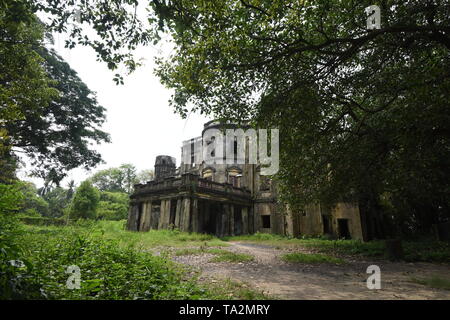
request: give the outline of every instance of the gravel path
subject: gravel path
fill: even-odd
[[[223,248],[232,252],[249,254],[255,257],[254,261],[242,263],[217,263],[209,262],[213,255],[209,254],[178,256],[173,257],[174,261],[190,266],[202,272],[202,278],[207,279],[230,279],[244,282],[254,288],[280,299],[445,299],[450,300],[450,291],[430,288],[409,281],[412,277],[417,278],[430,277],[434,275],[450,279],[450,266],[445,264],[390,262],[383,260],[373,261],[344,257],[348,263],[342,265],[328,264],[310,264],[288,263],[281,260],[279,256],[287,251],[264,245],[238,242],[230,242],[230,247]],[[381,269],[381,290],[369,290],[366,285],[366,280],[370,275],[366,273],[367,266],[377,264]]]

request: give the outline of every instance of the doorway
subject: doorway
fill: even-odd
[[[350,239],[351,239],[349,228],[349,223],[348,219],[337,219],[338,223],[338,232],[339,238]]]
[[[323,227],[323,234],[331,234],[331,228],[330,217],[326,215],[322,215]]]

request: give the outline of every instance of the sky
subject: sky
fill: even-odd
[[[111,135],[111,143],[94,146],[101,154],[105,163],[94,168],[90,172],[80,169],[70,171],[67,178],[62,181],[62,186],[72,179],[78,184],[97,171],[102,169],[119,166],[125,163],[129,163],[135,165],[138,171],[145,169],[153,169],[156,155],[168,155],[176,158],[178,167],[181,159],[181,141],[201,135],[203,124],[210,119],[198,114],[190,114],[189,119],[181,119],[168,104],[172,91],[164,87],[153,73],[155,56],[161,53],[165,56],[169,54],[171,49],[167,45],[157,48],[152,46],[139,48],[136,52],[136,56],[145,58],[144,65],[130,75],[124,77],[125,84],[117,86],[113,80],[114,72],[109,70],[103,62],[97,61],[96,54],[92,49],[80,46],[73,49],[64,49],[64,41],[65,35],[56,35],[54,48],[77,73],[82,80],[92,91],[96,92],[99,104],[106,108],[107,121],[102,128]],[[29,165],[19,173],[19,178],[34,182],[38,187],[43,185],[42,179],[31,178],[26,175],[30,168]]]

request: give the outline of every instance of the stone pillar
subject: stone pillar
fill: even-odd
[[[146,208],[146,202],[142,202],[140,206],[140,207],[142,211],[140,213],[140,217],[138,229],[139,231],[143,231],[145,218]]]
[[[228,204],[224,204],[223,207],[222,217],[221,232],[220,231],[221,236],[225,236],[230,234],[229,229],[229,224],[230,210],[231,212],[230,205]]]
[[[166,228],[166,224],[165,224],[167,212],[166,213],[167,204],[167,200],[162,200],[161,202],[160,211],[160,215],[158,225],[158,229],[162,229]]]
[[[192,232],[200,232],[199,227],[199,215],[198,200],[197,198],[193,198],[192,203],[192,211],[191,215],[192,223]]]
[[[135,204],[131,205],[130,204],[128,217],[127,224],[127,230],[134,231],[136,231],[135,227],[136,221],[136,209],[137,205]]]
[[[139,204],[134,204],[130,209],[130,217],[129,221],[130,223],[129,230],[134,231],[139,231],[137,223],[138,223],[139,208]]]
[[[234,218],[235,206],[233,205],[230,206],[229,224],[229,234],[232,236],[236,235],[235,234],[234,225]]]
[[[164,220],[164,228],[169,228],[170,222],[171,204],[171,200],[169,199],[167,200],[166,201],[165,215]]]
[[[151,217],[152,205],[151,201],[147,201],[144,205],[142,221],[142,226],[141,230],[144,231],[148,231],[150,230],[151,222]]]
[[[190,218],[191,213],[190,209],[191,203],[190,198],[186,197],[185,197],[182,202],[182,218],[180,221],[180,227],[181,231],[189,232],[190,230]]]
[[[170,219],[170,200],[162,200],[161,202],[160,213],[160,217],[158,225],[158,229],[167,229],[169,225]]]
[[[248,226],[248,208],[246,207],[242,207],[241,211],[242,215],[242,234],[247,234],[249,233]]]
[[[178,198],[177,201],[175,217],[175,228],[180,228],[181,224],[180,225],[181,216],[182,210],[181,212],[182,203],[182,199],[180,198]]]

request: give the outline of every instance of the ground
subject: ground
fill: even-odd
[[[268,234],[258,234],[218,239],[212,235],[182,232],[178,230],[151,230],[147,232],[132,232],[124,229],[125,221],[81,221],[67,226],[37,226],[25,225],[20,239],[24,246],[24,256],[34,267],[27,271],[31,279],[53,292],[56,298],[73,299],[103,299],[108,292],[107,299],[145,298],[149,287],[160,295],[155,298],[172,293],[165,298],[200,299],[355,299],[359,300],[370,299],[450,299],[450,244],[433,240],[403,241],[405,262],[390,262],[384,258],[385,248],[384,241],[331,240],[318,237],[303,239],[291,238]],[[68,265],[79,265],[83,274],[80,293],[64,289],[67,276],[64,268]],[[381,268],[381,290],[371,290],[367,288],[367,267],[375,264]],[[159,286],[147,279],[142,280],[141,271],[151,270],[148,276],[157,275]],[[97,286],[92,289],[92,282]]]
[[[269,245],[230,241],[228,246],[222,249],[255,257],[253,261],[233,263],[225,262],[210,262],[214,254],[208,253],[177,255],[171,255],[174,261],[187,265],[201,272],[201,280],[206,281],[214,281],[226,279],[243,282],[250,287],[263,292],[274,298],[283,299],[424,299],[450,299],[450,291],[446,290],[430,288],[414,282],[413,279],[425,279],[437,275],[443,278],[450,279],[450,269],[448,264],[428,263],[420,262],[416,263],[396,262],[391,262],[384,260],[370,260],[359,257],[345,256],[343,264],[326,263],[316,264],[292,263],[285,262],[279,257],[292,249],[286,248],[278,248]],[[381,268],[382,289],[378,290],[368,290],[366,280],[370,275],[366,273],[367,267],[374,264]],[[312,254],[311,250],[297,247],[296,251]],[[154,252],[159,253],[162,248],[157,248]]]

